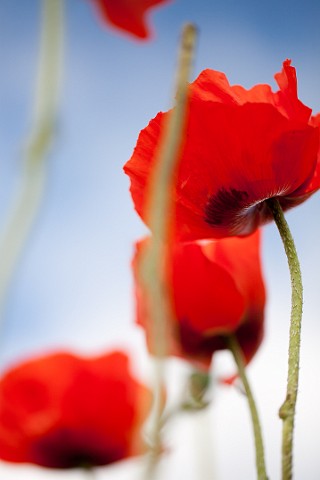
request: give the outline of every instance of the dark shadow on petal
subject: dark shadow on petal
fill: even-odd
[[[207,363],[210,363],[212,355],[215,351],[227,348],[227,345],[225,341],[225,335],[211,335],[205,336],[205,335],[195,331],[191,326],[187,318],[183,319],[179,319],[179,324],[176,333],[184,352],[191,357],[194,357],[198,360],[202,360],[201,359]]]

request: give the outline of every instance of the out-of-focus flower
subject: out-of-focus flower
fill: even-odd
[[[235,334],[243,351],[246,362],[250,361],[262,341],[265,299],[265,289],[261,271],[260,252],[260,230],[245,238],[229,238],[216,241],[181,243],[175,244],[170,255],[168,279],[172,298],[174,321],[169,327],[168,343],[169,353],[186,358],[205,367],[210,364],[213,351],[227,348],[225,337],[230,334]],[[153,324],[149,316],[147,301],[138,279],[137,267],[139,258],[149,240],[145,239],[137,244],[137,248],[133,263],[134,274],[136,281],[137,321],[145,330],[149,349],[153,353],[156,340],[153,334]]]
[[[274,93],[269,85],[257,85],[248,91],[240,86],[230,86],[224,73],[205,69],[190,86],[188,112],[184,142],[182,146],[173,195],[175,214],[174,224],[177,240],[189,240],[251,234],[258,226],[269,221],[272,216],[265,200],[277,197],[284,211],[299,204],[320,188],[319,132],[320,116],[310,117],[312,111],[297,98],[297,84],[295,68],[286,60],[280,73],[275,75],[280,90]],[[146,221],[147,184],[156,161],[163,128],[170,112],[164,113],[160,112],[140,134],[133,155],[123,168],[131,180],[131,192],[137,213]]]
[[[106,465],[142,452],[142,444],[140,440],[139,431],[149,409],[150,399],[150,392],[131,376],[127,355],[118,351],[92,358],[83,358],[67,353],[58,353],[33,359],[20,364],[6,372],[0,381],[0,458],[7,461],[32,463],[51,468],[68,468],[86,466]]]
[[[149,9],[162,4],[166,3],[171,0],[92,0],[97,7],[103,20],[104,21],[113,26],[140,39],[146,39],[150,37],[150,32],[147,25],[146,17]]]

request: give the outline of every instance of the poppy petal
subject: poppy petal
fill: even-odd
[[[142,452],[142,444],[139,431],[145,419],[150,407],[151,396],[148,390],[131,376],[128,358],[123,352],[114,352],[93,358],[79,357],[64,351],[26,361],[12,368],[5,373],[0,382],[0,459],[17,463],[32,463],[50,468],[65,468],[80,467],[84,465],[105,465]]]
[[[250,234],[259,226],[271,220],[271,215],[265,201],[270,198],[278,198],[284,210],[300,204],[320,187],[318,178],[319,128],[315,120],[309,120],[310,110],[298,101],[295,70],[287,60],[281,73],[276,76],[281,90],[274,94],[267,85],[260,85],[248,91],[238,87],[230,87],[225,75],[206,69],[191,86],[185,134],[181,148],[173,195],[175,214],[173,220],[177,240],[186,241],[201,239]],[[147,200],[148,180],[154,167],[161,141],[161,135],[168,113],[159,113],[140,134],[133,155],[124,168],[131,181],[130,189],[137,213],[146,221],[145,205]]]
[[[93,0],[96,5],[104,21],[113,26],[140,39],[146,39],[150,37],[150,32],[146,20],[148,10],[158,5],[169,2],[169,0]]]
[[[232,333],[237,336],[244,353],[247,363],[252,357],[262,341],[265,298],[265,292],[260,261],[260,235],[258,231],[254,235],[243,238],[235,238],[204,242],[180,243],[174,245],[170,254],[168,278],[169,286],[172,296],[172,303],[174,318],[169,326],[168,350],[171,354],[182,357],[198,365],[208,367],[211,361],[212,355],[216,350],[228,348],[224,337]],[[153,334],[153,328],[145,297],[137,273],[137,262],[148,240],[138,242],[133,264],[133,269],[136,282],[137,321],[145,330],[149,350],[153,353],[156,340]]]

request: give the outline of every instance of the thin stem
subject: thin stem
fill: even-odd
[[[178,154],[183,137],[186,117],[187,85],[192,63],[196,31],[193,25],[188,25],[183,29],[177,72],[176,105],[172,111],[161,140],[161,146],[156,164],[148,186],[149,195],[147,208],[150,228],[152,233],[152,237],[146,253],[141,259],[140,270],[141,279],[145,289],[146,296],[149,300],[150,310],[154,325],[154,336],[157,340],[155,346],[157,357],[164,357],[166,353],[166,338],[164,326],[168,323],[168,319],[171,315],[171,309],[167,286],[164,280],[164,270],[166,247],[171,232],[172,198],[171,194],[174,174],[178,159]]]
[[[192,437],[193,449],[196,459],[196,478],[201,479],[216,479],[217,477],[215,470],[215,458],[213,444],[213,431],[211,421],[212,410],[208,408],[198,412],[196,418],[194,418],[194,429]]]
[[[212,449],[213,445],[212,430],[210,422],[211,410],[209,407],[212,399],[210,394],[210,402],[206,397],[211,384],[211,378],[209,372],[197,370],[192,373],[189,378],[189,391],[191,398],[190,405],[197,414],[194,419],[192,441],[196,459],[197,478],[202,479],[212,479],[216,478],[213,466],[213,453]],[[183,407],[189,409],[187,404]]]
[[[166,272],[167,245],[171,232],[172,202],[172,189],[179,150],[183,139],[186,116],[186,110],[188,83],[193,57],[196,32],[194,25],[189,24],[183,29],[177,70],[176,105],[172,111],[161,140],[161,146],[154,171],[148,186],[149,195],[147,208],[150,227],[153,235],[148,249],[142,258],[138,269],[145,295],[148,301],[150,316],[153,323],[154,353],[160,363],[165,358],[167,351],[167,333],[172,315],[170,297],[167,284],[165,280]],[[148,479],[152,478],[156,467],[158,454],[161,450],[161,427],[162,407],[160,406],[156,412],[152,437],[152,442],[156,455],[150,455],[150,460],[147,470]],[[163,367],[158,365],[155,372],[156,380],[155,392],[162,392],[164,383],[164,376]]]
[[[293,450],[293,439],[294,421],[299,378],[300,349],[301,333],[302,308],[303,304],[303,290],[300,266],[294,241],[288,225],[286,221],[280,204],[277,199],[271,199],[267,201],[269,207],[272,212],[284,246],[289,266],[291,281],[291,314],[288,365],[287,386],[286,398],[279,411],[279,415],[283,422],[282,441],[282,480],[289,480],[292,478]]]
[[[3,312],[6,296],[15,269],[38,212],[43,194],[46,175],[45,160],[52,142],[56,117],[61,73],[62,33],[62,0],[44,0],[43,4],[42,27],[35,104],[31,133],[26,145],[22,176],[13,204],[8,214],[6,223],[0,235],[0,316]]]
[[[84,472],[85,470],[85,480],[96,480],[97,478],[95,470],[93,467],[85,467]]]
[[[245,364],[241,348],[235,336],[231,334],[227,339],[228,346],[233,356],[238,369],[239,376],[242,382],[248,401],[251,417],[253,428],[255,445],[257,476],[258,480],[267,480],[267,476],[264,455],[264,449],[262,437],[261,427],[256,405],[250,386],[246,373]]]
[[[154,379],[153,394],[154,398],[153,403],[153,409],[151,417],[152,427],[149,436],[149,450],[147,454],[147,462],[144,474],[145,480],[150,480],[154,477],[159,457],[162,449],[161,434],[162,430],[165,425],[167,419],[164,419],[163,413],[164,405],[163,399],[164,377],[164,366],[161,359],[156,358],[154,361]]]

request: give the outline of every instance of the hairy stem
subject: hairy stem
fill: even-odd
[[[25,150],[23,169],[18,189],[3,229],[0,234],[0,315],[3,314],[7,292],[16,267],[38,212],[43,194],[46,175],[46,156],[52,143],[56,116],[61,73],[62,33],[62,0],[43,0],[43,7],[41,42],[34,112],[31,131]]]
[[[266,466],[265,465],[264,450],[261,427],[256,404],[251,389],[246,373],[245,364],[242,351],[237,339],[234,335],[231,335],[227,338],[228,346],[233,356],[238,369],[239,376],[242,382],[248,401],[251,417],[254,435],[256,458],[257,480],[267,480]]]
[[[282,441],[282,480],[288,480],[292,479],[293,452],[293,439],[294,421],[299,378],[300,348],[302,311],[303,301],[303,290],[300,266],[294,241],[287,223],[284,216],[280,203],[277,199],[271,199],[267,202],[272,213],[283,243],[289,266],[291,281],[291,316],[289,345],[288,364],[287,387],[286,398],[279,411],[279,415],[283,422]]]

